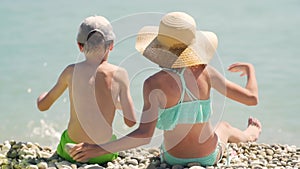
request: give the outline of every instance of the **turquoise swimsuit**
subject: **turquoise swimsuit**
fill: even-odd
[[[159,114],[157,123],[156,127],[163,130],[173,130],[177,124],[190,124],[203,123],[208,121],[211,115],[211,103],[210,99],[206,100],[198,100],[190,91],[187,87],[185,82],[184,75],[185,68],[180,72],[173,69],[166,69],[177,73],[179,76],[181,81],[182,89],[181,97],[178,103],[174,106],[169,108],[163,109],[159,109]],[[204,166],[214,165],[217,160],[220,151],[222,152],[221,148],[221,144],[218,144],[215,151],[209,155],[204,157],[198,158],[178,158],[173,156],[166,151],[164,145],[161,146],[162,153],[161,154],[161,159],[172,165],[178,164],[182,165],[186,165],[191,162],[197,162]],[[186,92],[191,101],[183,101]]]
[[[182,90],[181,97],[178,103],[174,106],[169,108],[163,109],[159,109],[159,117],[157,122],[156,127],[163,130],[173,130],[177,124],[188,124],[203,123],[208,121],[210,117],[211,113],[211,103],[210,99],[206,100],[198,100],[190,91],[187,87],[185,81],[184,77],[184,73],[185,69],[184,69],[180,72],[177,71],[173,69],[166,69],[176,73],[179,75],[182,87]],[[185,93],[187,93],[187,94],[191,100],[186,102],[183,101]]]

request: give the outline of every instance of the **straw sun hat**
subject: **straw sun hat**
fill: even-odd
[[[141,53],[148,59],[162,67],[169,68],[179,68],[197,65],[200,64],[206,64],[210,61],[214,54],[216,50],[218,42],[217,37],[213,32],[201,31],[196,31],[196,24],[193,18],[189,15],[185,13],[181,12],[171,12],[162,17],[159,27],[155,26],[146,26],[142,28],[139,32],[137,36],[136,45],[136,49]]]

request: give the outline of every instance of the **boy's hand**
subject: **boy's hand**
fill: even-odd
[[[241,76],[247,75],[248,76],[250,71],[253,67],[253,65],[248,63],[235,63],[231,65],[228,68],[229,71],[232,72],[241,72],[241,73],[240,77]]]
[[[48,93],[49,92],[45,92],[43,93],[38,97],[37,102],[40,102]]]

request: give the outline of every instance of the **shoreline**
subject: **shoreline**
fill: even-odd
[[[20,169],[24,168],[35,169],[57,169],[105,169],[103,168],[112,169],[127,169],[136,168],[159,169],[164,169],[168,168],[173,169],[183,169],[187,168],[196,169],[201,169],[205,168],[209,169],[220,168],[249,168],[262,169],[277,168],[275,169],[287,168],[291,169],[296,168],[300,168],[300,148],[293,145],[272,144],[258,143],[254,142],[250,143],[240,143],[236,144],[234,143],[228,144],[228,148],[223,155],[221,160],[218,164],[213,166],[201,167],[199,163],[190,163],[185,166],[177,165],[171,166],[165,163],[161,162],[159,156],[160,152],[158,148],[151,148],[147,149],[143,148],[136,148],[119,152],[119,157],[113,161],[102,165],[95,164],[71,163],[61,158],[55,153],[55,148],[54,150],[46,146],[41,146],[37,143],[25,142],[17,142],[13,140],[9,141],[5,141],[0,144],[0,169],[14,169],[12,168]]]

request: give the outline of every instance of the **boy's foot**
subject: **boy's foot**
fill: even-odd
[[[259,120],[251,117],[249,117],[248,122],[248,127],[244,132],[248,137],[249,135],[249,140],[247,141],[256,141],[258,138],[260,134],[262,129],[261,124]]]

